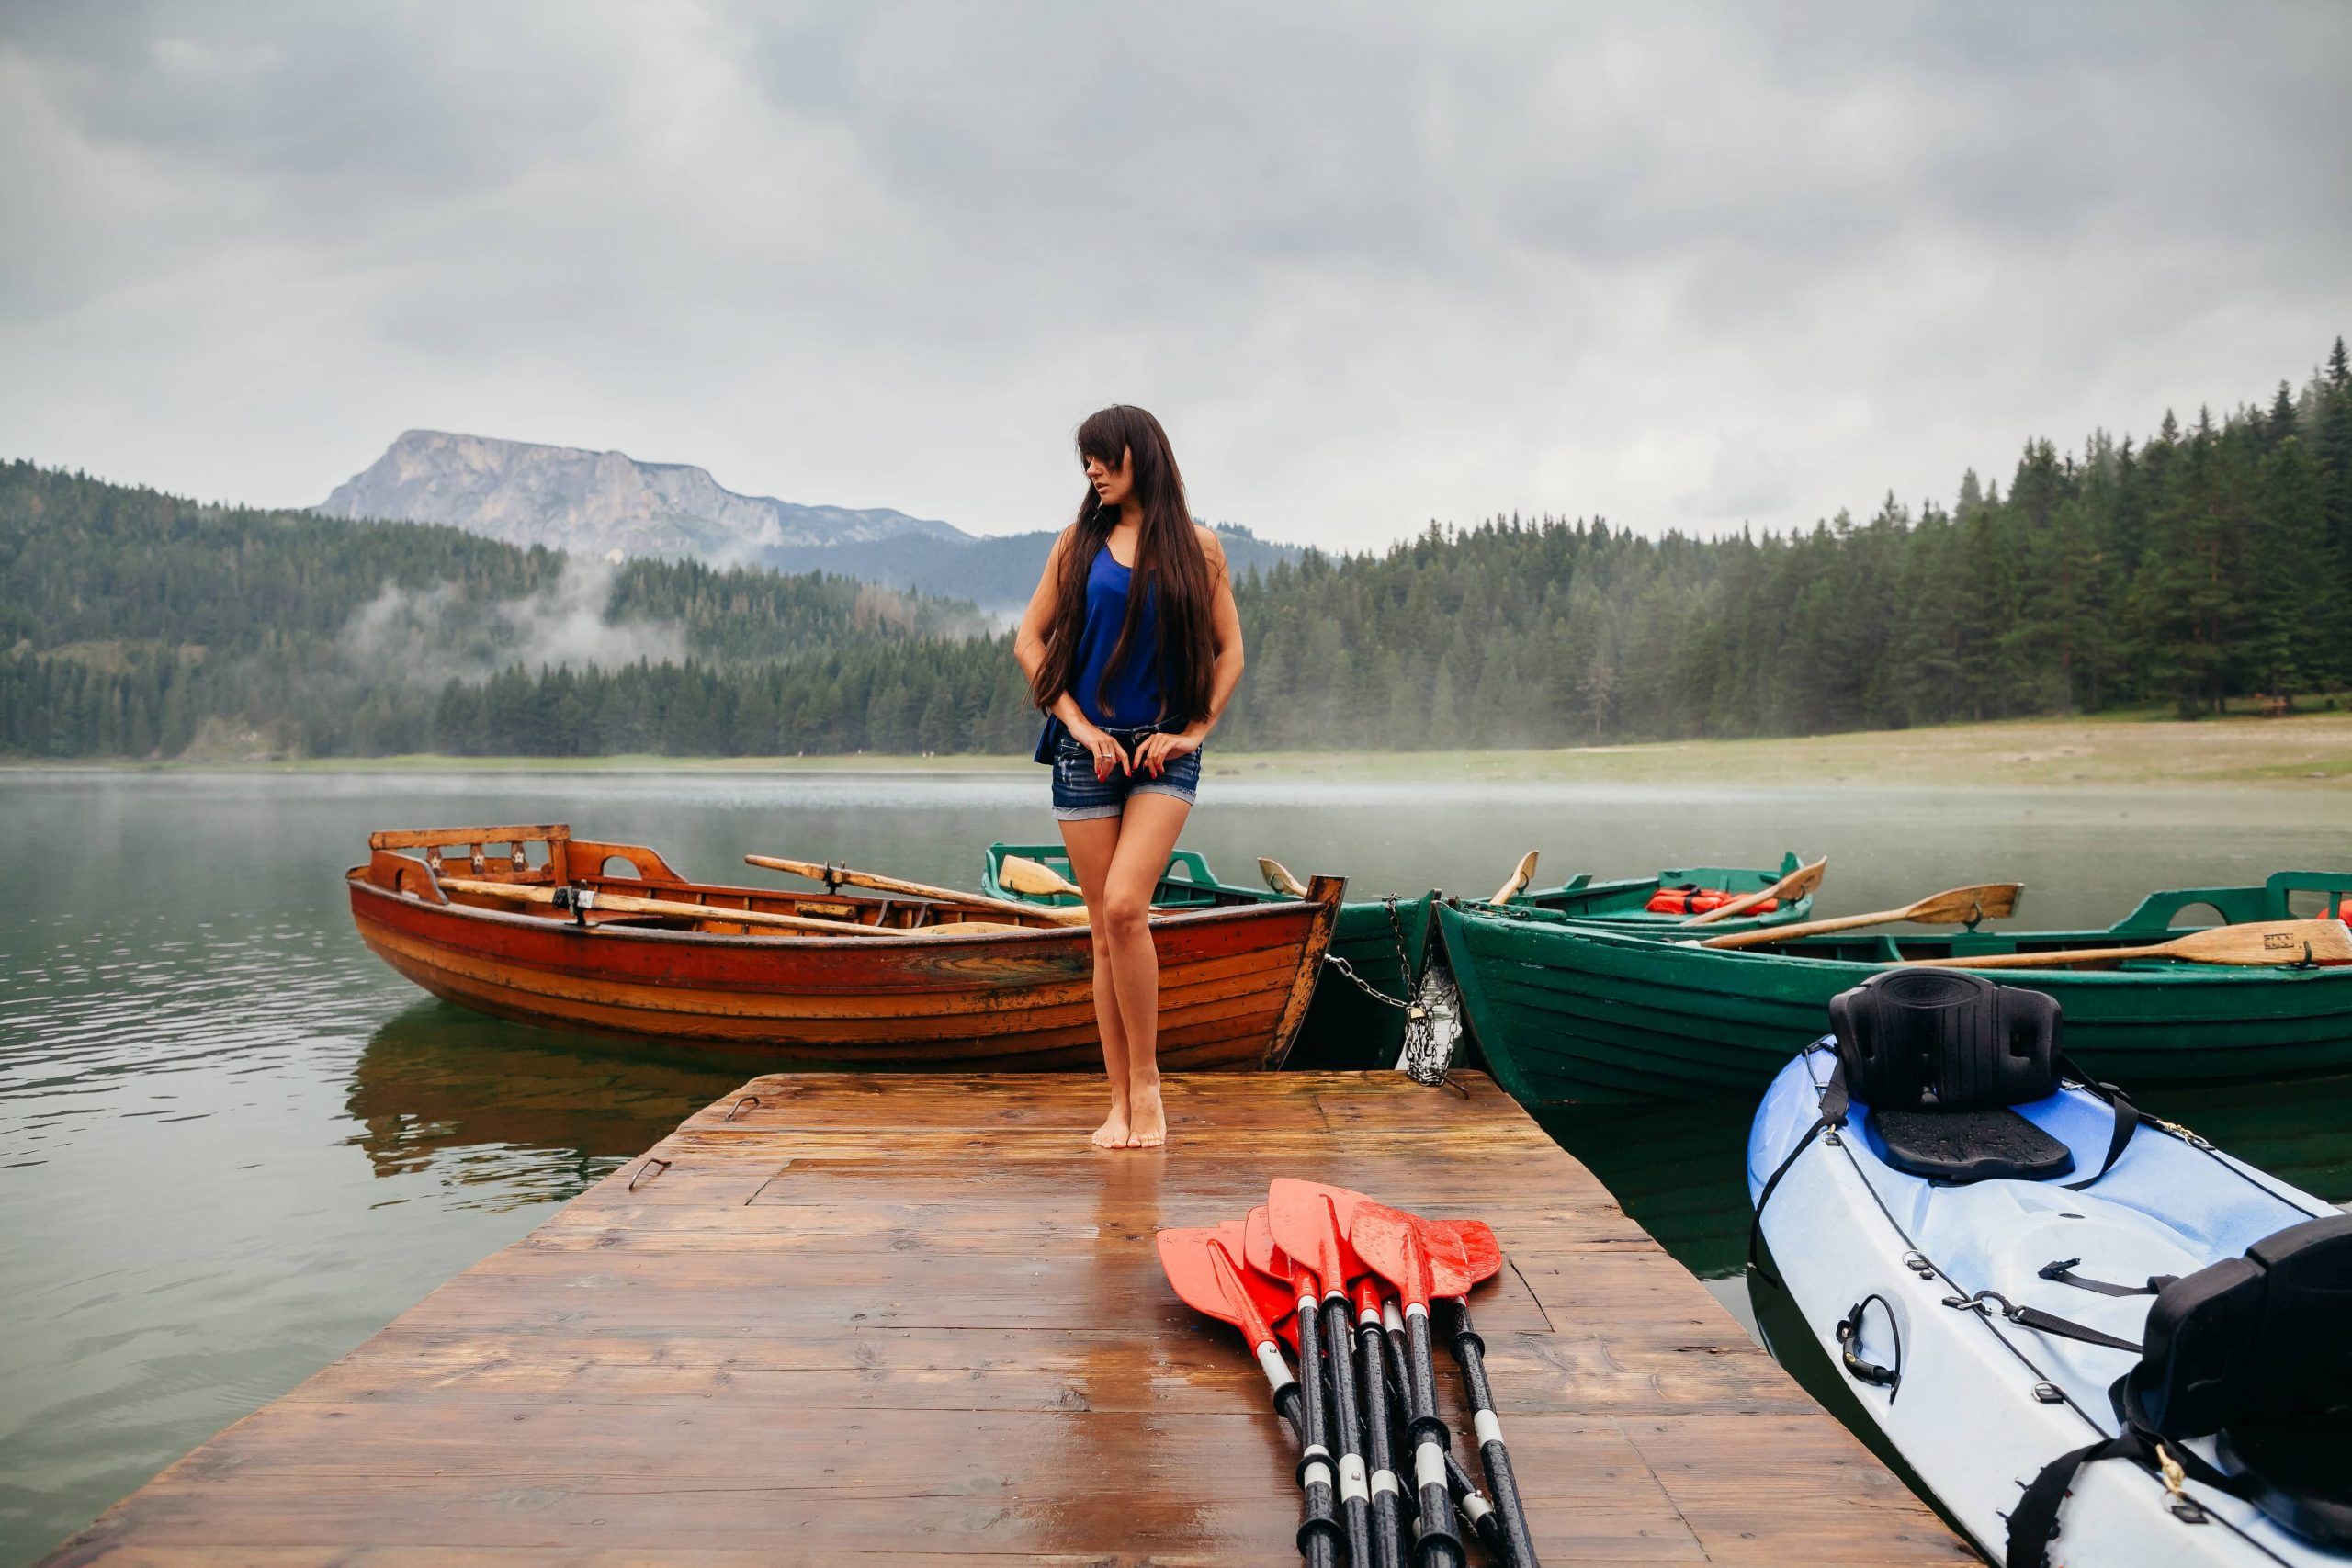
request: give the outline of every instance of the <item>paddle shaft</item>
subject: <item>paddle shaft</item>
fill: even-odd
[[[1344,1290],[1327,1294],[1322,1303],[1322,1330],[1331,1426],[1338,1453],[1340,1511],[1349,1540],[1350,1563],[1361,1568],[1372,1562],[1370,1495],[1363,1460],[1359,1449],[1360,1414],[1355,1395],[1348,1308]]]
[[[1409,1427],[1415,1446],[1414,1479],[1421,1512],[1418,1561],[1426,1568],[1463,1568],[1467,1561],[1458,1536],[1444,1461],[1451,1435],[1437,1408],[1432,1344],[1427,1305],[1409,1302],[1403,1310],[1407,1349]]]
[[[1335,1480],[1320,1353],[1316,1296],[1303,1277],[1297,1286],[1295,1325],[1298,1337],[1300,1433],[1302,1444],[1297,1473],[1305,1502],[1305,1515],[1297,1534],[1302,1555],[1337,1557],[1343,1542],[1335,1505]]]
[[[1698,926],[1721,922],[1738,916],[1766,901],[1796,893],[1801,885],[1807,893],[1819,883],[1826,859],[1799,868],[1765,887],[1724,903],[1682,921],[1685,926]]]
[[[897,893],[962,907],[1076,925],[1088,923],[1085,910],[1064,909],[992,898],[980,895],[842,867],[756,854],[746,854],[745,863],[797,875],[833,886],[854,886],[876,891]]]
[[[1952,889],[1899,908],[1756,930],[1710,938],[1698,945],[1713,950],[1736,949],[1915,919],[1923,923],[1973,925],[1984,918],[2006,918],[2014,908],[2019,887],[2013,883]]]
[[[940,926],[907,929],[871,927],[857,922],[820,919],[751,909],[736,909],[675,900],[656,899],[587,889],[594,897],[590,907],[620,912],[688,917],[775,928],[800,933],[865,937],[943,934],[959,926],[970,928],[956,934],[976,934],[1022,929],[992,922],[948,922]],[[444,876],[439,885],[447,890],[519,902],[556,904],[558,889],[536,886]]]
[[[1270,1339],[1254,1348],[1262,1367],[1266,1368],[1277,1413],[1290,1427],[1303,1455],[1307,1445],[1303,1391],[1304,1384],[1289,1375],[1277,1343]],[[1298,1549],[1308,1568],[1341,1568],[1339,1557],[1340,1540],[1335,1523],[1326,1518],[1317,1525],[1310,1509],[1309,1517],[1302,1522],[1297,1537]]]
[[[1504,1550],[1504,1540],[1492,1508],[1473,1478],[1451,1451],[1451,1435],[1448,1429],[1443,1458],[1451,1497],[1461,1516],[1468,1520],[1493,1553],[1499,1557]],[[1404,1424],[1408,1445],[1412,1435],[1411,1422],[1416,1413],[1409,1392],[1408,1353],[1402,1318],[1396,1299],[1390,1298],[1384,1303],[1383,1324],[1389,1392],[1396,1419]],[[1418,1493],[1413,1497],[1418,1517]]]
[[[1465,1301],[1454,1300],[1455,1323],[1453,1346],[1472,1409],[1482,1458],[1508,1544],[1509,1559],[1515,1568],[1536,1568],[1537,1560],[1483,1363],[1483,1341],[1475,1331]]]
[[[1356,1325],[1357,1371],[1362,1400],[1375,1558],[1381,1568],[1403,1568],[1401,1506],[1390,1439],[1391,1429],[1384,1363],[1385,1343],[1376,1301],[1365,1302],[1360,1293]]]
[[[1981,969],[2037,969],[2132,959],[2157,959],[2249,966],[2282,966],[2352,960],[2352,940],[2338,921],[2324,920],[2260,922],[2220,926],[2186,933],[2165,942],[2143,945],[1945,957],[1905,961],[1913,965]]]

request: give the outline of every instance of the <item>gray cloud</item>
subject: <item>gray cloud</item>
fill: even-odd
[[[611,621],[606,617],[618,569],[602,559],[569,556],[553,582],[538,592],[510,600],[476,604],[451,581],[415,591],[388,581],[375,598],[356,610],[337,637],[339,652],[355,666],[378,674],[390,673],[413,684],[436,688],[452,679],[481,681],[519,664],[532,671],[546,667],[619,669],[635,662],[684,662],[688,649],[683,626],[666,620]],[[862,592],[855,609],[860,625],[893,622],[894,593],[876,588],[873,606]]]
[[[1077,499],[1066,437],[1083,412],[1114,398],[1147,402],[1170,423],[1202,509],[1279,536],[1356,546],[1498,509],[1600,513],[1639,528],[1799,524],[1883,495],[1949,494],[1963,466],[2001,474],[2026,436],[2152,425],[2165,406],[2261,397],[2351,326],[2352,11],[2330,5],[1758,7],[1090,6],[11,6],[0,19],[0,429],[12,454],[224,498],[314,502],[406,426],[456,428],[702,463],[730,487],[814,502],[891,505],[993,532],[1057,523]]]

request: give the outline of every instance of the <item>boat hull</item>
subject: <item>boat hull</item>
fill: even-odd
[[[1523,1104],[1695,1099],[1758,1093],[1799,1047],[1826,1028],[1828,999],[1900,960],[1890,943],[1882,960],[1850,960],[1710,950],[1549,921],[1442,907],[1437,916],[1447,958],[1461,989],[1467,1025],[1494,1076]],[[2053,995],[2064,1008],[2067,1050],[2088,1069],[2127,1085],[2282,1077],[2352,1070],[2352,968],[2264,969],[2179,964],[2138,970],[2006,972],[1999,979]],[[2098,933],[2034,933],[2040,944],[2088,944]]]
[[[1368,996],[1334,965],[1327,964],[1317,981],[1309,1009],[1285,1066],[1303,1070],[1366,1070],[1396,1067],[1403,1051],[1406,1010]],[[1331,956],[1345,961],[1357,976],[1386,997],[1409,1000],[1419,983],[1432,936],[1436,894],[1425,893],[1418,897],[1395,899],[1393,918],[1388,900],[1351,901],[1341,905],[1330,947]]]
[[[348,878],[353,916],[362,940],[391,967],[430,993],[475,1010],[524,1021],[662,1040],[755,1047],[777,1061],[864,1069],[1100,1070],[1102,1058],[1093,1010],[1091,939],[1083,926],[968,935],[748,936],[571,922],[387,891],[357,868]],[[1169,916],[1152,921],[1162,972],[1159,1060],[1165,1070],[1265,1069],[1282,1064],[1303,1020],[1338,911],[1337,884],[1327,898]]]

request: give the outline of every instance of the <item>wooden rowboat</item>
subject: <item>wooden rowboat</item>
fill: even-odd
[[[829,889],[805,892],[689,882],[646,846],[578,839],[563,825],[403,830],[371,835],[369,862],[345,874],[359,935],[392,968],[440,998],[496,1016],[659,1040],[738,1043],[806,1065],[971,1070],[1081,1070],[1100,1067],[1088,928],[1046,911],[1011,910],[989,902],[876,897]],[[1278,1067],[1289,1052],[1321,968],[1345,884],[1317,876],[1306,899],[1214,907],[1155,916],[1151,925],[1161,964],[1159,1063],[1169,1070]]]
[[[1382,997],[1414,998],[1426,974],[1434,931],[1434,910],[1443,895],[1430,891],[1412,897],[1346,901],[1340,908],[1329,953]],[[1406,1029],[1405,1010],[1376,999],[1333,964],[1322,974],[1286,1066],[1298,1070],[1356,1070],[1396,1066],[1401,1055]],[[1681,917],[1649,914],[1645,907],[1661,887],[1694,886],[1742,894],[1770,886],[1802,863],[1789,853],[1779,871],[1705,867],[1664,869],[1651,876],[1600,882],[1585,873],[1560,886],[1521,894],[1514,905],[1549,909],[1578,919],[1631,930],[1662,931],[1679,924]],[[1200,852],[1181,849],[1172,852],[1153,897],[1155,907],[1170,910],[1292,900],[1294,894],[1221,881]],[[1063,845],[994,843],[989,847],[981,888],[989,896],[1063,908],[1080,904],[1072,896],[1017,893],[1002,878],[1002,863],[1009,855],[1035,861],[1066,878],[1072,874]],[[1707,934],[1722,934],[1805,919],[1813,905],[1807,895],[1766,915],[1736,918],[1709,926]]]
[[[1724,951],[1588,925],[1541,912],[1465,906],[1438,911],[1444,951],[1462,992],[1464,1021],[1478,1051],[1505,1088],[1526,1106],[1758,1094],[1793,1053],[1828,1030],[1828,999],[1894,963],[2155,943],[2182,934],[2172,922],[2201,908],[2229,924],[2305,917],[2341,909],[2352,873],[2282,872],[2258,886],[2177,890],[2150,895],[2130,917],[2101,931],[1856,931]],[[2352,967],[2264,967],[2128,960],[2098,968],[1987,971],[2002,981],[2056,996],[2064,1009],[2067,1051],[2086,1068],[2131,1087],[2352,1072]]]
[[[1375,999],[1335,964],[1326,964],[1316,984],[1310,1005],[1285,1066],[1294,1070],[1359,1070],[1394,1067],[1401,1055],[1405,1031],[1405,1010]],[[1422,977],[1433,933],[1432,909],[1440,895],[1428,892],[1413,897],[1349,900],[1340,906],[1329,953],[1381,996],[1401,1000],[1412,998]],[[1172,911],[1222,907],[1295,904],[1295,894],[1220,881],[1199,851],[1174,850],[1153,896],[1154,908]],[[1073,896],[1014,892],[1001,878],[1003,862],[1009,855],[1030,859],[1067,878],[1073,875],[1064,845],[994,843],[989,847],[981,887],[990,896],[1066,909],[1080,904]]]

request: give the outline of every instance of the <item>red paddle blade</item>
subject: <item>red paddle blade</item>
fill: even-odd
[[[1262,1314],[1243,1282],[1245,1272],[1214,1230],[1195,1227],[1161,1230],[1156,1239],[1164,1271],[1180,1299],[1194,1309],[1238,1328],[1254,1348],[1272,1337]]]
[[[1476,1220],[1451,1220],[1438,1223],[1452,1232],[1462,1249],[1466,1275],[1462,1292],[1440,1291],[1441,1294],[1456,1295],[1464,1294],[1469,1287],[1496,1276],[1502,1266],[1503,1254],[1495,1234],[1485,1222]]]
[[[1250,1210],[1245,1221],[1245,1258],[1252,1269],[1286,1284],[1293,1280],[1293,1266],[1288,1257],[1273,1242],[1267,1208],[1262,1204]]]
[[[1351,1225],[1352,1247],[1370,1269],[1394,1286],[1406,1305],[1419,1305],[1426,1310],[1436,1285],[1430,1267],[1430,1250],[1423,1234],[1429,1223],[1406,1212],[1367,1201],[1356,1206]]]
[[[1267,1325],[1278,1325],[1295,1313],[1295,1292],[1290,1283],[1258,1271],[1248,1264],[1246,1222],[1227,1220],[1216,1226],[1217,1241],[1241,1284]]]
[[[1315,1275],[1325,1295],[1344,1291],[1349,1278],[1363,1269],[1348,1237],[1357,1206],[1373,1201],[1360,1193],[1344,1189],[1288,1179],[1276,1179],[1270,1184],[1268,1208],[1272,1235],[1275,1245]]]

